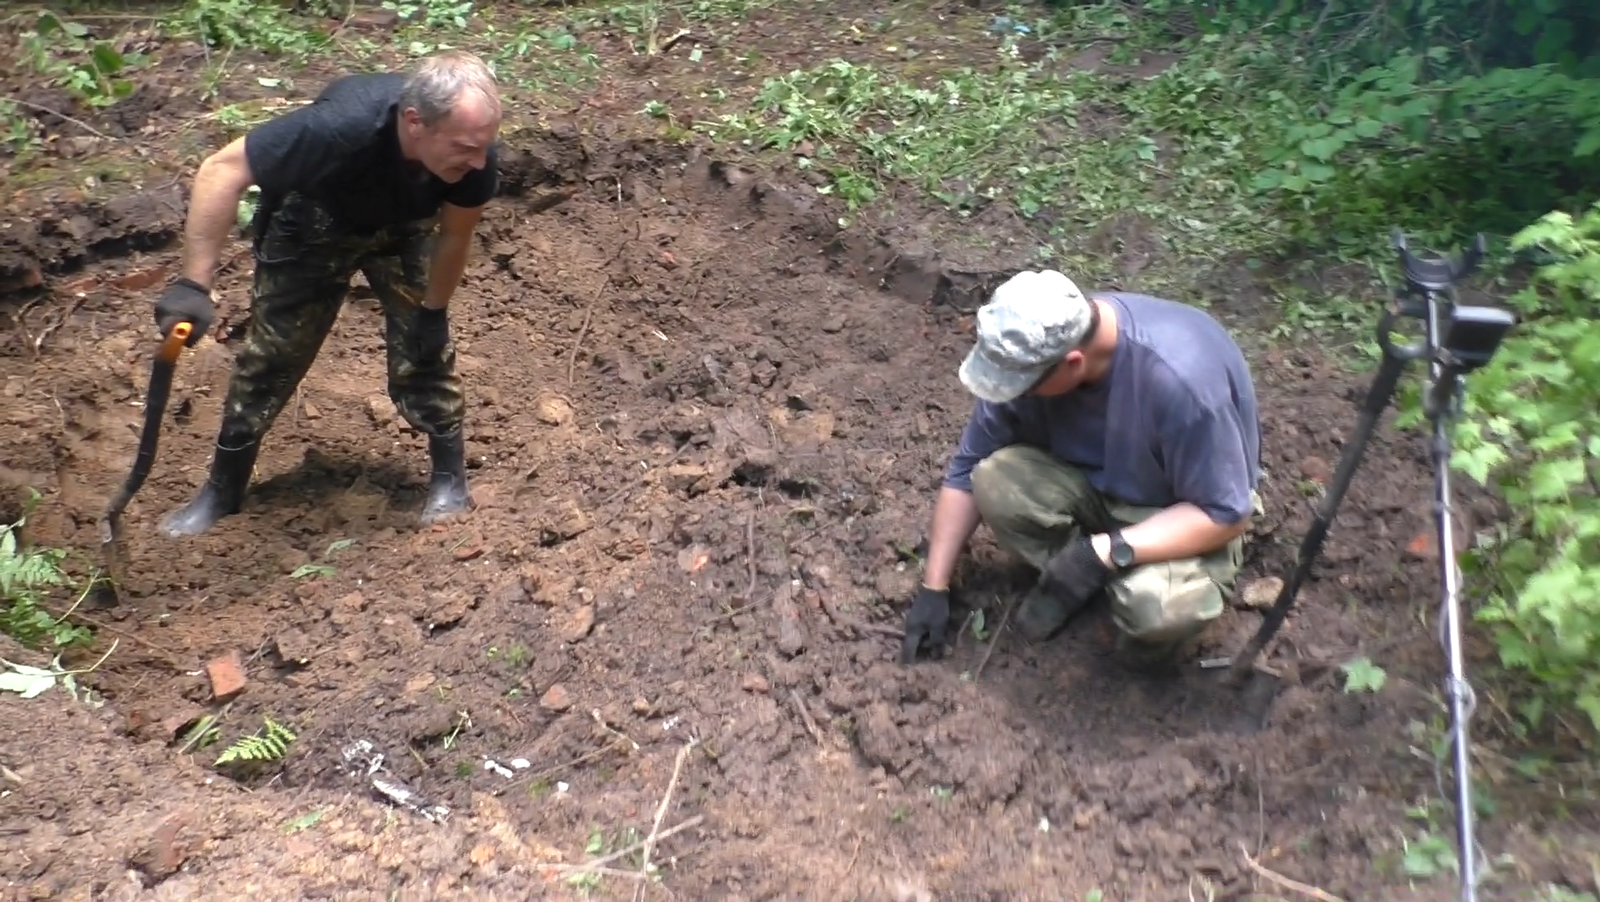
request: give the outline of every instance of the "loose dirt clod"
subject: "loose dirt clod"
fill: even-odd
[[[1284,586],[1283,578],[1274,576],[1251,581],[1239,594],[1240,606],[1246,609],[1257,610],[1268,608],[1273,604]]]
[[[558,713],[567,711],[572,707],[573,701],[568,690],[562,684],[554,684],[540,698],[540,705],[550,711]]]
[[[772,604],[778,632],[777,644],[780,651],[790,657],[798,656],[806,647],[806,636],[794,598],[795,589],[791,582],[786,580],[775,590]]]
[[[574,644],[581,641],[589,635],[595,624],[595,609],[593,605],[583,605],[571,612],[561,627],[560,635],[563,642]]]

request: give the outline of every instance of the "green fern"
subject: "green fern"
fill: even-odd
[[[67,553],[61,549],[28,547],[23,540],[22,531],[40,496],[30,489],[30,496],[20,517],[13,523],[0,525],[0,631],[31,647],[38,648],[48,642],[61,646],[85,642],[93,638],[89,631],[50,614],[44,603],[52,590],[69,584],[67,577],[60,567]]]
[[[295,733],[288,727],[275,721],[270,717],[265,717],[263,730],[238,740],[223,752],[215,762],[217,766],[233,762],[247,761],[252,762],[269,762],[281,760],[286,757],[290,744],[297,738]]]

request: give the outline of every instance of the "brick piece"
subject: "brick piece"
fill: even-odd
[[[246,684],[246,678],[242,658],[237,650],[231,650],[225,654],[218,657],[207,663],[206,670],[211,685],[213,698],[218,701],[227,702],[242,692]]]

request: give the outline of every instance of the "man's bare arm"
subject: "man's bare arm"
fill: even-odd
[[[1135,564],[1146,564],[1199,556],[1215,551],[1245,532],[1250,526],[1250,517],[1231,525],[1216,522],[1204,510],[1190,503],[1180,502],[1135,525],[1123,528],[1122,535],[1135,551]],[[1092,536],[1092,542],[1102,561],[1109,563],[1110,538],[1105,533]]]
[[[446,309],[463,276],[470,253],[473,233],[482,215],[484,207],[463,208],[446,203],[441,210],[439,238],[430,264],[429,282],[423,306],[436,310]]]
[[[186,277],[210,290],[223,247],[237,224],[239,202],[245,192],[255,181],[245,154],[245,137],[240,137],[206,159],[200,166],[195,178],[186,224],[182,269]]]
[[[928,556],[924,566],[923,584],[929,588],[941,591],[947,590],[961,552],[978,525],[980,518],[976,503],[971,493],[946,486],[941,488],[935,503],[928,545]]]

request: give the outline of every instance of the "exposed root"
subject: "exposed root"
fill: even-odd
[[[1324,902],[1345,902],[1341,898],[1333,895],[1319,888],[1293,880],[1275,872],[1258,863],[1250,854],[1245,844],[1241,841],[1239,847],[1245,862],[1255,873],[1281,887]]]

